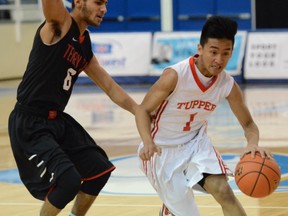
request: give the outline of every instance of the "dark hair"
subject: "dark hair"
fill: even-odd
[[[74,9],[75,5],[74,0],[72,0],[72,11]]]
[[[222,39],[226,39],[231,40],[233,45],[234,45],[234,38],[237,32],[237,26],[238,28],[237,22],[232,20],[232,19],[226,17],[216,16],[212,16],[207,19],[207,20],[202,29],[200,40],[200,44],[204,47],[205,44],[209,38]]]

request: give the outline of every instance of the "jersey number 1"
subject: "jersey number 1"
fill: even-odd
[[[186,125],[183,127],[183,131],[190,131],[191,129],[191,122],[195,121],[194,120],[194,117],[198,114],[196,113],[192,114],[190,114],[190,119],[187,123],[186,121]]]

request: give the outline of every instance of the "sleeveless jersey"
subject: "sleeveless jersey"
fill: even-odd
[[[37,29],[32,49],[29,58],[28,64],[22,80],[18,88],[17,95],[17,99],[19,103],[36,108],[46,110],[51,110],[49,109],[63,111],[65,108],[71,95],[73,86],[77,79],[80,72],[83,71],[93,56],[93,55],[89,33],[87,29],[82,37],[80,34],[77,24],[72,17],[72,23],[68,32],[61,40],[56,43],[51,45],[47,45],[43,43],[40,37],[40,29],[43,27],[44,23]]]
[[[196,71],[194,62],[194,58],[197,58],[197,54],[170,67],[178,73],[178,81],[175,89],[161,104],[156,110],[152,120],[151,131],[154,142],[159,145],[176,145],[185,143],[192,139],[198,132],[201,127],[206,126],[208,117],[215,109],[220,101],[229,95],[234,83],[233,77],[223,71],[212,79],[211,83],[206,87],[201,83]]]

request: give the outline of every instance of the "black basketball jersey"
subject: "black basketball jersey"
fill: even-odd
[[[46,110],[54,109],[55,110],[63,111],[65,108],[71,95],[73,86],[78,77],[79,73],[87,66],[93,55],[89,33],[87,29],[82,37],[80,34],[77,24],[73,18],[72,24],[68,32],[61,40],[56,43],[51,45],[47,45],[43,43],[40,37],[40,29],[43,27],[44,23],[40,26],[36,32],[32,49],[29,58],[28,64],[22,80],[18,88],[17,97],[18,102],[24,105],[35,107]]]

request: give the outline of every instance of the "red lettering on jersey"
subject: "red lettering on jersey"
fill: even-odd
[[[82,59],[82,57],[76,50],[75,52],[75,48],[71,45],[69,43],[66,51],[64,55],[64,58],[69,62],[76,68],[79,69],[80,65],[79,64]]]
[[[217,105],[211,103],[211,102],[199,100],[195,100],[193,101],[183,102],[179,102],[177,105],[177,109],[184,109],[186,110],[197,109],[195,108],[199,109],[203,109],[209,111],[213,111],[216,107]]]
[[[199,102],[199,100],[195,100],[197,101],[193,101],[193,105],[192,108],[195,108],[195,106],[198,106]]]
[[[182,109],[182,106],[185,106],[185,103],[181,102],[177,104],[177,109]]]
[[[206,103],[205,101],[200,101],[200,103],[198,107],[199,109],[200,107],[200,109],[204,107]]]

